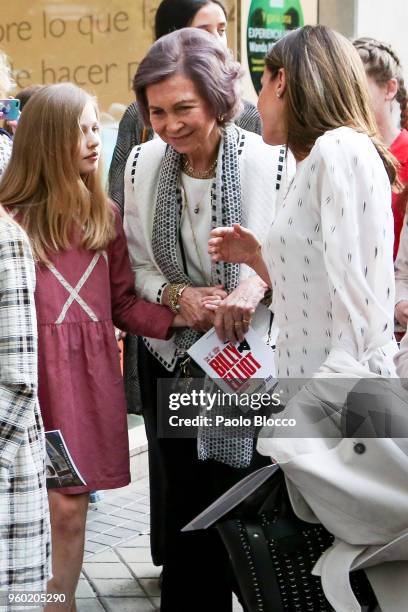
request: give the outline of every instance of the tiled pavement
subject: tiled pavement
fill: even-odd
[[[126,488],[104,492],[104,500],[91,507],[88,514],[85,550],[83,569],[76,596],[78,612],[99,612],[105,610],[109,612],[151,612],[159,607],[159,598],[158,577],[161,569],[154,566],[151,559],[149,544],[149,512],[148,479],[144,478],[133,483]]]
[[[103,501],[90,508],[88,515],[84,565],[76,596],[78,612],[151,612],[159,609],[160,593],[158,582],[160,568],[153,566],[149,545],[149,513],[148,478],[143,478],[122,489],[105,492]],[[235,602],[234,612],[238,612],[243,609]]]

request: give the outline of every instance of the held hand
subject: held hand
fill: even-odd
[[[214,316],[212,312],[204,307],[202,303],[203,298],[208,297],[223,300],[227,295],[220,285],[215,287],[187,287],[183,292],[179,300],[180,310],[180,314],[183,318],[187,326],[198,331],[207,332],[213,325]]]
[[[222,299],[218,296],[210,296],[212,295],[202,298],[202,305],[209,310],[214,312],[222,303]]]
[[[260,255],[261,246],[255,235],[249,230],[244,228],[238,224],[234,224],[233,227],[220,227],[211,231],[208,246],[208,253],[210,254],[212,262],[224,261],[234,263],[243,263],[252,267]]]
[[[407,327],[408,317],[408,300],[403,300],[399,302],[398,302],[396,306],[395,307],[395,317],[402,327],[406,328]]]
[[[264,296],[267,286],[258,276],[243,280],[236,289],[218,305],[215,307],[213,302],[206,299],[204,303],[206,308],[215,312],[214,321],[214,326],[220,340],[224,342],[228,341],[235,342],[244,340],[245,335],[248,331],[251,319],[259,303]]]
[[[178,328],[187,327],[187,324],[183,317],[179,314],[176,314],[174,318],[172,323],[172,327],[174,328]]]

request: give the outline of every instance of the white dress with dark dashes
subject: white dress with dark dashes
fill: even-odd
[[[390,186],[382,161],[369,137],[345,126],[328,132],[318,138],[308,157],[298,164],[296,174],[280,207],[263,247],[263,254],[273,284],[273,307],[280,332],[277,344],[276,361],[278,376],[296,378],[335,373],[361,372],[362,367],[384,375],[395,375],[392,359],[396,346],[393,335],[394,287],[393,256],[393,223]]]

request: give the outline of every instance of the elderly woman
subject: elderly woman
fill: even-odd
[[[251,323],[263,336],[270,328],[271,314],[262,303],[267,289],[266,283],[244,266],[224,264],[212,266],[206,251],[210,230],[217,225],[243,222],[263,235],[275,214],[275,196],[282,175],[283,149],[265,145],[259,136],[245,131],[230,123],[239,108],[239,65],[232,60],[226,48],[212,36],[195,28],[187,28],[162,37],[154,44],[140,65],[134,81],[136,95],[145,123],[153,128],[160,137],[133,149],[125,172],[125,229],[139,293],[152,302],[165,304],[182,315],[188,327],[166,342],[143,337],[138,345],[143,405],[149,448],[152,519],[153,557],[163,559],[162,611],[190,611],[194,599],[194,610],[231,610],[231,595],[228,561],[216,534],[181,534],[180,529],[219,494],[257,465],[260,458],[256,453],[246,470],[235,466],[249,464],[237,456],[227,465],[213,459],[222,459],[218,450],[207,448],[205,461],[198,458],[196,439],[157,439],[157,411],[166,408],[157,406],[156,379],[179,376],[181,362],[188,348],[213,325],[214,314],[203,306],[203,298],[224,307],[222,325],[231,337],[241,339]],[[242,453],[249,453],[243,443]]]
[[[214,36],[223,44],[227,46],[227,11],[221,0],[162,0],[156,10],[154,25],[154,35],[156,40],[167,34],[188,26],[197,28],[207,31]],[[109,171],[109,195],[116,202],[123,216],[124,202],[124,173],[127,160],[131,151],[134,146],[150,140],[155,136],[152,127],[145,127],[144,121],[136,100],[128,106],[119,125],[118,136]],[[127,401],[128,413],[140,413],[141,401],[138,379],[137,350],[137,338],[129,334],[124,339],[124,353],[123,357],[125,390]],[[253,104],[245,100],[242,108],[234,119],[236,125],[251,132],[261,134],[261,123],[259,113]]]
[[[207,31],[213,35],[223,44],[227,45],[227,12],[221,0],[161,0],[155,15],[154,34],[156,40],[169,33],[185,27],[196,27]],[[122,213],[124,205],[124,172],[127,160],[131,150],[134,146],[152,139],[154,133],[152,127],[146,127],[137,102],[133,102],[126,110],[119,126],[118,136],[109,172],[109,195],[117,204]],[[261,122],[256,107],[248,101],[243,101],[243,107],[235,119],[236,124],[246,130],[261,134]]]

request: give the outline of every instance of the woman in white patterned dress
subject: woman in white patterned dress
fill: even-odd
[[[0,610],[8,609],[6,601],[1,599],[2,594],[18,591],[45,593],[50,573],[50,538],[48,504],[45,482],[45,443],[43,426],[37,399],[37,335],[34,299],[35,279],[34,265],[28,240],[23,232],[0,207]]]
[[[348,582],[349,567],[358,554],[367,552],[372,544],[384,547],[408,527],[406,515],[408,497],[401,487],[408,465],[408,448],[391,439],[358,440],[354,438],[327,439],[317,427],[317,406],[306,402],[308,389],[320,390],[323,384],[315,378],[339,377],[346,391],[352,377],[396,376],[391,357],[396,349],[393,333],[394,282],[393,275],[393,225],[390,182],[395,182],[396,172],[393,161],[377,137],[362,63],[350,41],[323,26],[307,26],[289,34],[276,44],[268,54],[258,106],[263,122],[263,139],[270,144],[287,143],[297,162],[296,173],[262,246],[251,232],[239,226],[214,229],[208,247],[214,261],[233,261],[250,265],[273,289],[273,307],[280,332],[277,343],[276,364],[279,377],[315,379],[287,404],[285,412],[294,411],[301,421],[311,415],[314,423],[313,437],[303,439],[305,429],[297,428],[299,439],[281,438],[276,431],[262,430],[257,449],[263,454],[272,456],[282,466],[295,512],[306,520],[322,522],[337,538],[328,567],[323,558],[315,571],[321,575],[326,596],[336,611],[361,611]],[[368,574],[382,610],[403,611],[406,601],[400,592],[407,580],[407,568],[400,564],[392,569],[400,577],[386,588],[382,569]]]

